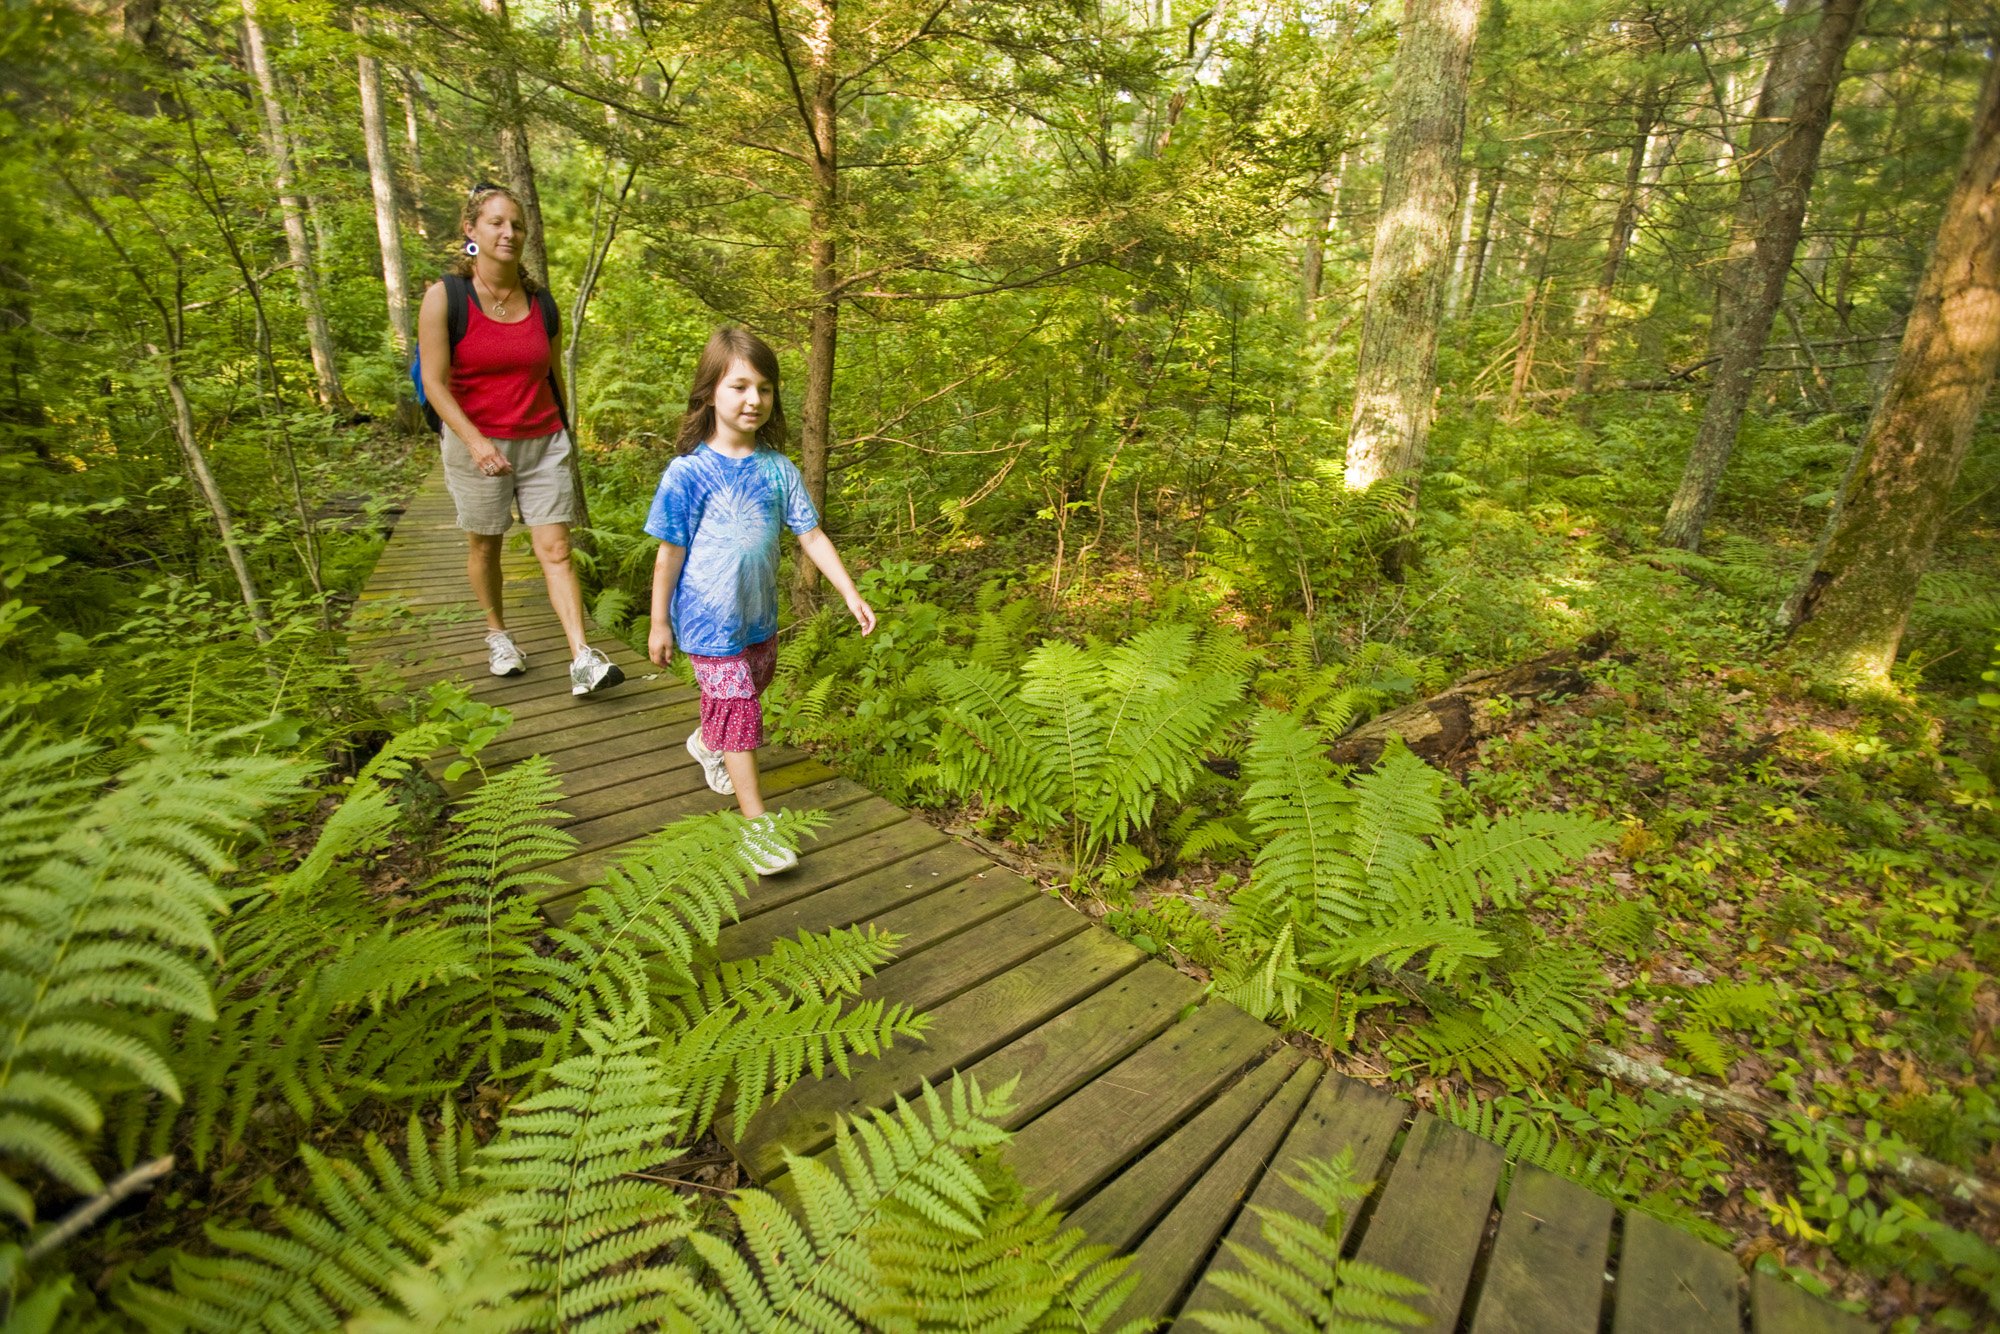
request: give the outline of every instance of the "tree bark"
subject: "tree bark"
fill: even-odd
[[[1947,514],[1950,493],[1969,448],[1975,424],[2000,363],[2000,65],[1990,63],[1966,154],[1932,249],[1890,378],[1852,466],[1812,565],[1787,610],[1798,656],[1847,679],[1885,682],[1898,650],[1917,588]]]
[[[1865,0],[1790,0],[1779,46],[1765,75],[1747,149],[1740,160],[1741,177],[1729,252],[1723,266],[1717,317],[1708,350],[1720,358],[1698,433],[1663,528],[1662,539],[1667,545],[1696,550],[1734,444],[1799,240],[1807,201],[1844,63]]]
[[[343,413],[351,411],[340,381],[331,335],[320,295],[315,262],[306,233],[305,202],[296,187],[290,139],[264,37],[257,15],[256,0],[242,0],[246,51],[265,111],[265,139],[274,167],[284,231],[305,320],[319,403],[328,409]]]
[[[392,161],[382,103],[379,66],[374,56],[363,54],[357,57],[358,77],[363,130],[385,290],[389,332],[399,363],[408,364],[414,335],[400,231]],[[415,430],[419,421],[414,397],[407,378],[398,377],[398,423],[406,430]],[[355,16],[356,35],[366,37],[366,18]]]
[[[809,104],[804,108],[811,148],[812,187],[807,245],[814,301],[809,315],[807,381],[801,421],[801,472],[814,506],[825,517],[827,477],[832,437],[831,408],[836,360],[839,308],[836,239],[839,177],[838,146],[838,84],[835,67],[835,0],[807,0],[812,22],[804,41],[810,85]],[[817,606],[819,577],[815,565],[803,559],[796,562],[793,592],[794,608],[806,615]],[[774,21],[773,40],[783,41]]]
[[[201,451],[189,402],[172,357],[163,354],[157,346],[147,343],[146,350],[160,365],[169,397],[173,431],[189,475],[210,513],[260,643],[270,640],[268,618],[260,594],[234,530],[233,515]]]
[[[1649,143],[1660,110],[1652,87],[1643,95],[1630,145],[1625,179],[1596,284],[1587,297],[1586,325],[1573,384],[1573,395],[1580,400],[1592,391],[1613,292],[1633,232]]]
[[[1302,314],[1309,324],[1314,318],[1323,283],[1326,238],[1332,214],[1335,179],[1330,175],[1322,178],[1307,212],[1301,278]]]
[[[1345,486],[1359,490],[1387,478],[1401,479],[1413,497],[1422,468],[1432,408],[1437,331],[1452,254],[1452,227],[1471,57],[1478,26],[1481,0],[1411,0],[1406,11],[1389,101],[1392,111],[1386,138],[1383,193],[1371,261],[1345,467]],[[1396,567],[1404,557],[1400,543],[1390,561]]]
[[[431,238],[424,209],[421,138],[418,100],[421,94],[420,75],[412,71],[400,71],[400,90],[408,149],[408,199],[418,235],[427,241]]]
[[[1479,234],[1473,246],[1470,283],[1463,312],[1469,317],[1476,313],[1491,244],[1493,219],[1506,183],[1504,177],[1496,170],[1483,208]]]
[[[529,230],[522,258],[527,271],[547,288],[551,283],[543,221],[517,77],[513,64],[503,56],[492,80],[496,106],[498,136],[506,182],[520,200]],[[480,0],[481,8],[505,30],[509,22],[506,0]]]
[[[1445,302],[1445,315],[1450,316],[1459,310],[1472,240],[1472,228],[1480,191],[1479,170],[1474,168],[1468,172],[1463,193],[1459,228]]]

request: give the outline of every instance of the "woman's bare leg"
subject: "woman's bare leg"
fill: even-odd
[[[473,533],[468,533],[468,550],[467,571],[469,583],[484,613],[488,630],[505,630],[500,558],[504,536]]]
[[[724,751],[723,755],[726,769],[734,785],[735,792],[742,814],[748,819],[756,819],[764,815],[766,809],[761,797],[758,770],[754,751]]]
[[[570,556],[569,526],[560,522],[531,527],[532,546],[543,571],[551,604],[568,640],[570,654],[573,660],[587,645],[584,629],[580,584]]]

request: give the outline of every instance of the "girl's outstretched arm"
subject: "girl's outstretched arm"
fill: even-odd
[[[849,610],[859,625],[864,636],[871,633],[876,625],[875,613],[859,593],[833,544],[822,527],[815,527],[798,537],[801,549],[842,596]]]
[[[669,608],[686,558],[686,548],[662,541],[657,551],[651,599],[648,657],[656,666],[667,667],[671,660],[674,644]]]

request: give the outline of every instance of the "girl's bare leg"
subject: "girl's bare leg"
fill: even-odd
[[[500,559],[504,536],[468,533],[467,575],[473,592],[484,613],[489,630],[505,630]]]
[[[726,769],[733,782],[736,796],[742,813],[746,819],[755,819],[764,815],[766,809],[761,797],[755,751],[724,751],[723,755]]]

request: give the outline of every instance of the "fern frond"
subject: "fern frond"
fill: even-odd
[[[177,1100],[182,1093],[155,1027],[131,1022],[146,1014],[214,1018],[207,962],[217,951],[211,925],[226,905],[214,878],[228,862],[227,845],[260,811],[296,791],[303,771],[283,761],[218,757],[168,731],[144,733],[145,755],[103,790],[73,782],[63,773],[84,753],[71,743],[42,743],[30,733],[14,734],[19,749],[0,757],[0,791],[5,791],[5,857],[14,870],[0,887],[0,1144],[0,1156],[30,1165],[79,1192],[102,1189],[82,1139],[102,1123],[98,1100],[133,1081]],[[12,1171],[0,1204],[29,1221],[28,1193]]]
[[[1236,1334],[1261,1334],[1269,1330],[1325,1330],[1375,1333],[1424,1325],[1425,1317],[1400,1299],[1428,1292],[1425,1285],[1382,1268],[1341,1256],[1341,1240],[1346,1210],[1368,1190],[1354,1180],[1350,1149],[1331,1160],[1300,1160],[1284,1178],[1323,1216],[1317,1223],[1285,1211],[1257,1207],[1265,1253],[1230,1242],[1227,1247],[1240,1268],[1220,1270],[1214,1284],[1245,1307],[1243,1312],[1190,1311],[1187,1317],[1206,1328]]]
[[[685,1121],[651,1036],[592,1025],[580,1033],[585,1049],[551,1069],[546,1089],[509,1110],[501,1135],[478,1153],[474,1176],[490,1196],[479,1212],[502,1228],[527,1279],[528,1292],[546,1298],[549,1328],[602,1330],[650,1328],[664,1318],[664,1270],[643,1263],[691,1234],[685,1198],[671,1187],[633,1175],[679,1156],[678,1139]]]
[[[135,1284],[119,1297],[124,1310],[150,1327],[208,1330],[331,1328],[350,1314],[380,1305],[391,1295],[390,1279],[407,1266],[424,1264],[464,1198],[473,1140],[446,1102],[435,1138],[427,1136],[420,1115],[409,1118],[406,1168],[371,1134],[365,1142],[366,1165],[331,1158],[302,1146],[315,1207],[287,1202],[273,1214],[282,1235],[237,1226],[207,1225],[208,1238],[220,1253],[214,1256],[176,1255],[171,1270],[172,1292]]]
[[[1265,897],[1287,903],[1301,920],[1316,915],[1361,922],[1367,914],[1359,891],[1365,883],[1359,864],[1348,849],[1354,826],[1355,797],[1335,781],[1321,738],[1289,713],[1266,709],[1257,716],[1243,770],[1249,781],[1244,797],[1251,825],[1264,844],[1255,861],[1255,880]]]
[[[1419,1063],[1427,1068],[1456,1071],[1469,1077],[1475,1072],[1524,1081],[1542,1077],[1551,1067],[1552,1055],[1573,1050],[1593,1021],[1592,1007],[1603,985],[1597,960],[1583,950],[1545,946],[1510,976],[1507,989],[1481,988],[1460,1003],[1442,1003],[1434,1009],[1432,1023],[1411,1035],[1410,1041],[1423,1053]]]

